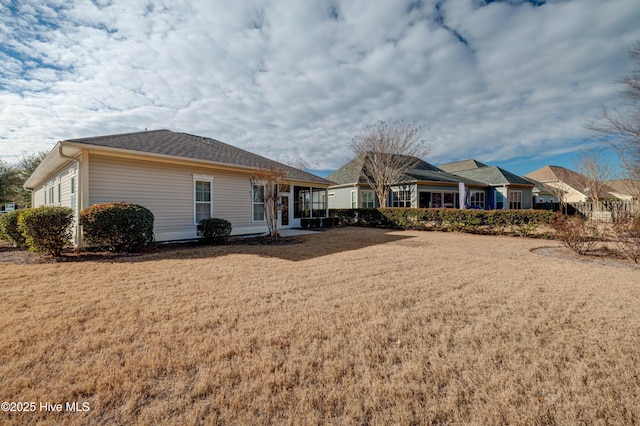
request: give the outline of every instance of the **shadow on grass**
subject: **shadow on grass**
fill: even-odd
[[[226,245],[205,245],[196,243],[182,244],[165,244],[157,246],[143,253],[131,253],[119,254],[107,252],[84,252],[78,253],[68,252],[60,258],[55,259],[47,256],[30,253],[24,250],[2,247],[11,253],[4,253],[4,256],[0,255],[0,261],[16,263],[55,263],[78,262],[100,262],[123,263],[186,259],[198,259],[215,258],[230,255],[253,255],[297,262],[348,251],[358,250],[366,247],[400,241],[411,238],[410,236],[393,235],[390,230],[358,227],[344,227],[306,235],[286,237],[274,243],[257,239],[234,239]]]
[[[389,230],[357,227],[345,227],[312,234],[282,238],[279,242],[271,243],[264,241],[257,242],[253,240],[240,241],[236,240],[227,245],[213,246],[197,246],[185,248],[167,249],[163,252],[148,254],[120,259],[119,261],[133,262],[169,259],[197,259],[218,257],[236,254],[245,255],[254,255],[262,257],[276,258],[289,261],[297,262],[348,251],[358,250],[366,247],[394,242],[413,237],[392,234]]]

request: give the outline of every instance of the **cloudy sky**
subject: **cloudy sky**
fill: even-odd
[[[592,137],[584,126],[596,116],[602,106],[614,104],[619,89],[614,81],[633,68],[626,51],[640,39],[640,1],[632,0],[483,1],[479,0],[249,0],[243,1],[185,0],[0,0],[0,158],[12,162],[25,154],[51,149],[57,140],[164,128],[211,137],[277,160],[303,158],[320,170],[333,170],[351,159],[349,141],[369,124],[381,119],[413,121],[424,126],[423,139],[436,145],[428,161],[435,164],[473,158],[523,174],[544,165],[565,162]]]

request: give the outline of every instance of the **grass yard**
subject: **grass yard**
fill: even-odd
[[[640,270],[544,256],[531,252],[531,248],[559,245],[551,241],[445,233],[343,228],[300,238],[301,244],[274,246],[235,245],[185,249],[103,261],[26,264],[0,263],[0,401],[35,402],[35,412],[0,412],[0,424],[313,424],[640,424]],[[45,403],[62,404],[62,412],[51,411]],[[67,411],[66,402],[76,402],[80,412]]]

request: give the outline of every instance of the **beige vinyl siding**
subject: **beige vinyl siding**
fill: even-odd
[[[45,201],[45,197],[46,185],[45,186],[41,186],[34,190],[32,197],[32,207],[38,207],[43,206]]]
[[[46,206],[59,206],[76,208],[76,206],[72,205],[71,182],[71,176],[70,171],[76,172],[77,167],[75,164],[71,164],[54,175],[52,175],[48,181],[34,191],[33,200],[33,207]],[[49,194],[52,186],[54,198],[51,201]]]
[[[194,222],[194,174],[213,178],[212,198],[213,202],[213,216],[229,220],[232,224],[234,234],[262,231],[262,224],[251,222],[251,213],[250,174],[234,173],[213,168],[193,167],[156,162],[111,157],[92,154],[89,163],[89,204],[123,201],[142,205],[153,212],[155,220],[154,232],[157,241],[196,237],[196,226]]]

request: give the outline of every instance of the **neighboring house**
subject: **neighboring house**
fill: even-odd
[[[475,160],[465,160],[452,163],[442,164],[438,166],[441,169],[460,177],[470,179],[487,185],[487,192],[486,209],[528,209],[532,208],[533,192],[534,185],[529,181],[523,178],[496,166],[489,166]]]
[[[636,199],[640,199],[640,181],[629,179],[621,179],[617,180],[604,181],[606,185],[611,188],[611,194],[618,198],[618,199],[628,201]]]
[[[0,206],[0,213],[8,213],[13,211],[17,209],[15,208],[20,208],[13,202],[9,202]]]
[[[535,203],[562,202],[570,203],[586,201],[589,197],[588,193],[587,184],[588,178],[585,176],[563,167],[550,165],[541,168],[524,176],[536,185],[534,192]],[[614,198],[618,198],[614,193],[615,191],[607,185],[603,185],[598,195],[601,200]]]
[[[211,217],[224,218],[232,223],[234,235],[267,232],[262,201],[262,186],[252,184],[251,179],[257,170],[277,168],[285,172],[286,186],[280,195],[279,227],[284,228],[299,226],[302,217],[325,217],[327,213],[327,189],[330,181],[213,139],[167,130],[157,130],[59,141],[26,182],[24,187],[32,189],[32,205],[36,207],[45,205],[73,207],[77,218],[78,211],[94,204],[123,201],[143,205],[155,215],[154,230],[156,242],[197,238],[196,225],[202,219]],[[76,228],[75,236],[77,244],[82,245],[80,234]]]
[[[420,160],[417,166],[404,174],[398,183],[392,186],[387,205],[391,207],[436,208],[460,208],[460,183],[464,183],[465,189],[477,207],[485,209],[486,189],[485,184],[448,173],[430,164]],[[374,191],[362,176],[364,162],[362,158],[356,158],[326,177],[337,184],[329,186],[329,208],[370,208],[379,207],[380,203]]]

